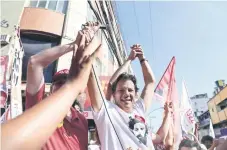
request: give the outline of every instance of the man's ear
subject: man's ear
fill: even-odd
[[[115,95],[115,91],[113,94],[112,92],[112,97],[113,97],[111,101],[116,104]]]

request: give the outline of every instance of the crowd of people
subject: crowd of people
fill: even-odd
[[[157,133],[153,133],[149,130],[145,116],[146,111],[150,108],[152,99],[154,92],[155,78],[152,70],[147,60],[144,55],[141,45],[136,44],[131,47],[131,52],[128,58],[123,65],[119,67],[110,79],[106,95],[100,90],[98,79],[92,66],[94,60],[102,49],[102,41],[96,35],[101,26],[96,22],[88,22],[83,29],[79,31],[74,42],[64,45],[54,47],[43,51],[31,57],[28,64],[27,73],[26,102],[26,111],[21,115],[2,124],[2,144],[1,148],[4,150],[13,149],[26,149],[69,150],[88,150],[88,123],[85,117],[80,112],[82,111],[79,103],[74,101],[87,86],[90,97],[94,121],[97,128],[98,138],[100,142],[100,147],[95,147],[96,149],[107,150],[143,150],[147,149],[152,150],[158,149],[183,150],[200,150],[203,146],[198,142],[187,139],[182,140],[179,146],[175,145],[172,117],[173,111],[171,102],[166,103],[165,106],[163,121]],[[72,59],[70,69],[61,70],[54,74],[49,97],[44,98],[45,88],[45,80],[43,74],[43,69],[56,60],[61,56],[73,50]],[[138,93],[137,81],[135,76],[127,73],[128,68],[132,61],[138,59],[141,65],[145,84],[140,96]],[[218,145],[214,139],[209,147],[202,139],[202,143],[210,150]],[[227,147],[227,141],[222,144],[221,150]]]

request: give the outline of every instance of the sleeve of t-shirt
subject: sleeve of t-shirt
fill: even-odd
[[[134,105],[134,108],[142,114],[145,114],[145,110],[146,112],[145,107],[144,101],[141,97],[140,99],[138,99]]]
[[[105,116],[105,111],[106,113],[105,107],[108,109],[114,108],[111,106],[111,102],[110,102],[106,100],[104,100],[104,101],[99,112],[94,111],[93,107],[92,109],[92,113],[93,113],[94,120],[98,120],[97,121],[101,119]]]
[[[30,108],[42,100],[44,95],[45,89],[45,83],[43,83],[43,84],[40,88],[36,94],[32,95],[26,90],[26,97],[25,108],[28,109]]]

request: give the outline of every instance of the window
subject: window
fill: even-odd
[[[45,0],[40,0],[38,6],[38,7],[45,8],[46,8],[46,5],[47,1]]]
[[[217,108],[218,112],[224,110],[227,106],[227,98],[225,99],[217,105]]]
[[[67,9],[68,3],[68,1],[66,1],[58,0],[58,3],[57,12],[61,12],[65,14]]]
[[[55,10],[56,10],[57,2],[57,0],[51,0],[50,2],[49,0],[48,9]]]
[[[22,68],[22,81],[26,81],[27,77],[27,67],[28,61],[31,56],[36,54],[42,51],[43,50],[53,47],[59,44],[60,39],[53,39],[42,35],[23,35],[22,33],[21,38],[21,40],[23,45],[24,51],[23,63]],[[55,71],[56,62],[54,62],[44,69],[44,74],[45,82],[47,83],[51,83],[52,81],[52,77]]]
[[[67,10],[68,4],[68,0],[31,0],[30,2],[30,6],[33,7],[37,7],[44,8],[56,11],[62,13],[64,13],[65,14]]]
[[[39,1],[31,1],[30,4],[31,7],[36,7],[38,2]]]

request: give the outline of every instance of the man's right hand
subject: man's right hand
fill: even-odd
[[[128,58],[128,60],[132,60],[131,61],[133,60],[140,55],[144,54],[143,53],[138,44],[137,45],[133,45],[131,48],[131,50],[130,54]]]
[[[72,61],[70,69],[69,79],[80,78],[81,84],[81,90],[85,90],[84,89],[86,86],[87,82],[91,69],[92,63],[98,52],[101,48],[101,42],[96,36],[92,37],[91,41],[88,43],[87,44],[88,40],[86,38],[90,33],[90,32],[94,32],[91,30],[90,31],[86,31],[86,34],[82,32],[81,31],[82,35],[80,43],[76,52],[74,50],[73,58],[72,56]],[[94,33],[91,33],[92,34]]]
[[[219,144],[219,139],[214,139],[212,145],[214,148],[218,146]]]
[[[172,114],[173,113],[173,109],[172,102],[166,102],[164,106],[165,114],[169,114],[167,113]]]

